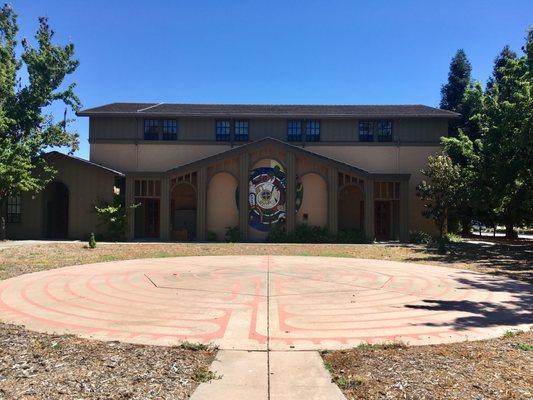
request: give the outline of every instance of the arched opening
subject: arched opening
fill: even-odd
[[[44,197],[45,237],[52,239],[64,239],[68,238],[68,226],[69,204],[69,192],[67,186],[61,182],[53,182],[48,184],[44,192]]]
[[[207,231],[215,233],[219,241],[224,239],[227,227],[237,227],[239,224],[239,218],[235,194],[238,184],[236,178],[227,172],[221,172],[216,174],[210,179],[207,191],[207,216],[206,221]]]
[[[172,240],[184,241],[196,239],[197,202],[196,190],[193,186],[187,183],[180,183],[173,188],[171,194],[171,236]]]
[[[303,197],[301,205],[297,213],[296,220],[298,224],[306,223],[312,226],[326,227],[327,223],[328,191],[326,182],[323,177],[315,173],[307,173],[300,179],[303,187]]]
[[[358,186],[352,185],[347,185],[340,190],[338,200],[338,225],[339,229],[362,229],[364,221],[364,200],[362,191]]]

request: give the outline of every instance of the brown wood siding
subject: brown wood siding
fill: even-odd
[[[446,135],[448,124],[447,119],[419,119],[412,118],[393,120],[393,142],[399,141],[403,143],[439,143],[440,137]],[[91,140],[107,139],[116,140],[128,140],[143,139],[143,118],[123,117],[90,117],[89,136]],[[358,129],[359,119],[321,119],[321,142],[358,142]],[[215,141],[215,118],[178,118],[178,141]],[[249,120],[249,140],[253,141],[269,136],[281,140],[286,140],[287,134],[287,119],[275,118],[255,118]]]

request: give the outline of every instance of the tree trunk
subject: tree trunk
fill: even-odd
[[[505,228],[505,237],[509,239],[516,238],[516,234],[514,231],[514,224],[512,223],[506,223]]]

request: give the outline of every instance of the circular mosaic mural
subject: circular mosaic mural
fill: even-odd
[[[285,222],[286,218],[286,175],[281,166],[278,164],[272,167],[259,167],[252,170],[250,175],[248,192],[249,216],[249,225],[253,228],[263,232],[268,232],[274,225]],[[303,195],[303,186],[298,176],[296,180],[297,186],[295,204],[295,211],[297,212],[301,206]],[[236,197],[238,207],[238,190],[237,188]]]

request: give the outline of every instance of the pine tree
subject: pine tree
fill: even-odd
[[[440,108],[451,111],[460,112],[461,104],[462,104],[465,92],[471,83],[471,72],[472,68],[464,50],[459,49],[451,61],[448,76],[448,82],[441,87],[441,97]],[[450,123],[449,128],[449,134],[453,136],[457,135],[459,127],[465,123],[465,119],[462,120],[455,123]],[[468,120],[469,116],[462,116]]]
[[[492,76],[488,79],[486,87],[487,91],[490,91],[494,85],[495,82],[501,82],[502,76],[500,69],[505,66],[508,60],[515,59],[517,58],[517,54],[513,51],[512,51],[508,45],[506,45],[494,60],[494,64],[493,69]]]

